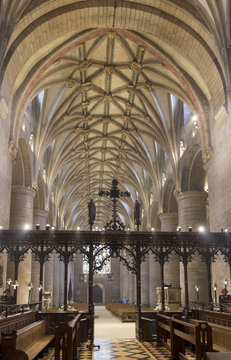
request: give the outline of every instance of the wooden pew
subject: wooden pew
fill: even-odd
[[[122,322],[135,322],[136,320],[136,310],[135,305],[131,304],[115,303],[108,303],[106,306],[107,310],[111,311],[115,316],[119,317]],[[148,308],[149,307],[142,306],[142,313],[143,311],[148,312],[152,312],[152,309]]]
[[[156,322],[157,332],[157,345],[164,345],[169,351],[171,350],[170,346],[171,330],[171,318],[168,316],[161,314],[157,314],[157,319],[156,317],[157,324]]]
[[[38,320],[38,312],[37,310],[35,311],[30,311],[18,314],[14,314],[4,318],[0,319],[0,337],[3,332],[5,333],[9,333],[13,331],[13,330],[17,330],[22,328]]]
[[[231,352],[225,352],[227,353],[219,352],[207,352],[205,355],[205,360],[230,360],[231,358]]]
[[[15,359],[20,360],[32,360],[36,358],[51,342],[54,338],[54,335],[46,335],[46,323],[44,320],[40,320],[33,323],[22,328],[18,330],[14,330],[8,334],[2,333],[2,340],[1,344],[2,352],[2,360],[11,360]]]
[[[205,320],[212,329],[213,349],[213,350],[221,352],[227,352],[231,351],[231,314],[227,313],[223,313],[214,311],[196,311],[197,319],[201,319]],[[201,321],[199,320],[193,320],[196,321]]]
[[[66,360],[72,360],[77,358],[77,350],[81,340],[81,314],[79,314],[72,320],[67,323],[63,323],[56,327],[55,334],[55,360],[59,360],[61,358],[61,354],[62,354],[62,358]]]
[[[205,351],[212,351],[212,335],[211,328],[206,322],[194,324],[171,317],[171,318],[161,314],[157,314],[157,343],[165,345],[171,352],[171,357],[175,359],[187,360],[188,359],[185,353],[185,343],[188,342],[195,346],[195,354],[197,360],[201,360],[203,358]]]

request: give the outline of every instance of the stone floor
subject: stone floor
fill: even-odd
[[[95,338],[103,338],[120,339],[124,338],[129,339],[134,339],[135,337],[135,323],[133,322],[122,322],[103,306],[96,306],[95,309],[95,314],[98,318],[95,319]]]

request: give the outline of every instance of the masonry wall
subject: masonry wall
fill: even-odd
[[[209,198],[210,231],[215,232],[226,228],[231,232],[231,99],[229,98],[228,108],[229,112],[228,116],[224,119],[222,115],[216,120],[211,121],[211,131],[213,151],[213,155],[206,167],[208,176]],[[220,294],[221,289],[224,288],[224,279],[227,278],[228,282],[227,288],[231,292],[229,267],[224,261],[223,256],[219,256],[216,261],[212,266],[212,275],[213,277],[212,284],[217,283],[218,287],[218,294]]]

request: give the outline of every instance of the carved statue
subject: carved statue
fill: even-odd
[[[135,201],[134,214],[134,220],[136,225],[139,225],[140,223],[140,202],[139,204],[138,200]]]
[[[93,201],[93,200],[92,198],[88,204],[89,218],[89,224],[93,224],[95,219],[96,213],[96,209],[95,205]]]

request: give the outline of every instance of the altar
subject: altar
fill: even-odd
[[[174,310],[172,311],[178,310],[181,305],[181,288],[179,287],[165,286],[164,289],[164,294],[165,304],[166,310]],[[162,299],[161,295],[162,291],[161,287],[156,287],[157,300],[157,304],[158,308],[160,306],[161,308],[161,299]]]

